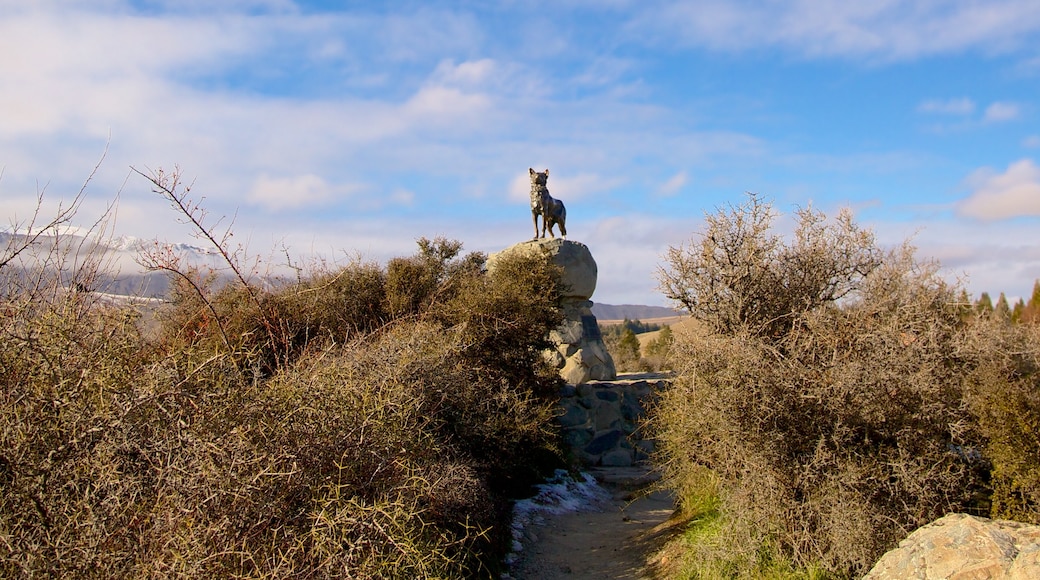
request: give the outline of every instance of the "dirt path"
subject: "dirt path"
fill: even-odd
[[[674,511],[672,498],[667,492],[641,493],[652,480],[651,474],[641,468],[603,468],[591,472],[611,493],[611,497],[600,502],[591,509],[546,517],[544,523],[526,528],[522,558],[509,577],[516,580],[590,579],[630,579],[651,578],[645,567],[648,553],[660,544],[668,531],[664,524]]]

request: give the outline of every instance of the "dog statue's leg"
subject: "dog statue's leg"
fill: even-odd
[[[536,209],[532,209],[532,215],[534,227],[534,239],[538,239],[539,235],[538,224],[538,213]]]
[[[559,210],[558,215],[556,220],[560,227],[561,233],[561,237],[566,238],[567,234],[565,225],[566,217],[566,210],[561,200],[559,203]]]

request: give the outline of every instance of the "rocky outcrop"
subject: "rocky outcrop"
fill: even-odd
[[[575,459],[586,466],[625,467],[646,459],[654,447],[653,441],[644,438],[640,426],[645,415],[645,410],[658,390],[666,386],[666,378],[639,378],[627,379],[623,378],[609,382],[591,382],[586,384],[565,386],[560,394],[558,423],[561,429],[563,441],[570,449]]]
[[[488,257],[487,263],[488,269],[493,269],[495,261],[506,254],[549,256],[563,271],[561,297],[578,300],[587,300],[591,298],[596,288],[598,273],[598,267],[587,246],[578,242],[556,238],[543,238],[517,243],[499,252],[493,253]]]
[[[558,370],[565,381],[573,385],[582,384],[592,380],[611,380],[617,377],[613,361],[602,340],[597,321],[591,310],[593,304],[590,299],[596,288],[598,267],[587,246],[578,242],[556,238],[552,239],[539,239],[518,243],[488,257],[487,266],[489,270],[494,269],[495,262],[503,256],[513,254],[547,256],[562,269],[561,307],[566,320],[549,336],[557,347],[545,353],[546,359]]]
[[[864,578],[869,580],[910,579],[939,579],[966,580],[995,578],[1021,580],[1040,578],[1040,527],[1016,522],[993,520],[962,514],[951,514],[918,529],[901,542],[898,547],[885,554]]]

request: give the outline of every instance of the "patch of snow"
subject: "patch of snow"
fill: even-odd
[[[99,301],[105,304],[116,305],[145,304],[152,304],[154,305],[167,303],[167,301],[161,298],[151,297],[144,297],[116,294],[101,292],[93,292],[92,294],[99,299]]]
[[[574,478],[566,470],[557,469],[552,477],[548,478],[545,483],[535,486],[539,490],[533,497],[517,501],[513,508],[513,518],[511,526],[512,542],[512,549],[505,559],[506,565],[511,567],[520,560],[520,553],[523,549],[523,539],[527,526],[544,524],[546,515],[556,515],[572,512],[598,510],[601,503],[610,499],[610,493],[600,485],[592,475],[584,472],[580,474],[580,480]]]
[[[146,245],[146,241],[136,237],[132,236],[121,235],[111,239],[108,244],[109,247],[115,250],[122,251],[139,251]]]

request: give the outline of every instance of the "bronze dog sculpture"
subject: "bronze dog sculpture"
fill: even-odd
[[[547,185],[549,170],[547,169],[543,172],[536,172],[533,168],[529,168],[531,183],[530,199],[535,233],[534,239],[544,238],[547,229],[550,236],[554,238],[553,226],[559,224],[561,236],[565,238],[567,234],[565,225],[566,215],[566,209],[562,201],[551,197]],[[542,230],[540,236],[538,228],[538,216],[542,216]]]

